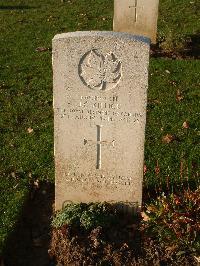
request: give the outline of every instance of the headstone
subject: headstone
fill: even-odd
[[[102,32],[75,32],[56,35],[53,40],[54,103],[55,156],[56,190],[56,209],[62,208],[63,204],[70,202],[122,202],[130,205],[136,203],[141,204],[142,196],[143,163],[148,78],[149,44],[149,39],[124,33]]]
[[[153,43],[156,43],[157,24],[158,12],[159,0],[114,0],[114,18],[113,27],[114,31],[121,32],[126,32],[144,36],[149,37]]]

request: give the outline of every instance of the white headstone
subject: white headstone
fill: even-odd
[[[123,33],[103,32],[76,32],[56,35],[53,41],[54,103],[55,153],[56,193],[56,209],[62,208],[64,202],[122,202],[131,204],[137,202],[140,206],[142,198],[143,164],[148,79],[149,39]]]
[[[157,26],[158,10],[159,4],[159,0],[114,0],[114,18],[113,27],[114,31],[121,32],[126,32],[144,36],[149,37],[153,43],[156,43]]]

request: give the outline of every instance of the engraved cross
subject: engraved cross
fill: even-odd
[[[134,4],[131,6],[128,7],[130,8],[134,8],[135,16],[134,15],[135,21],[136,23],[137,19],[137,1],[139,0],[134,0]]]
[[[112,142],[106,141],[102,141],[102,125],[96,125],[97,129],[97,141],[89,140],[84,139],[84,145],[92,143],[90,144],[96,144],[97,146],[97,154],[96,169],[101,169],[102,163],[102,145],[107,144],[105,145],[109,145],[111,144],[114,148],[115,142],[115,140],[111,141]]]

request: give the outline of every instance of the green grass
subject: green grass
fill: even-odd
[[[195,36],[200,34],[200,2],[197,0],[192,1],[184,0],[160,0],[160,4],[158,26],[158,39],[161,43],[161,47],[167,50],[184,49],[185,45],[187,45],[187,42],[194,38]]]
[[[152,59],[150,66],[150,74],[148,100],[145,156],[145,160],[147,167],[146,182],[150,185],[156,183],[158,178],[161,183],[165,183],[167,177],[169,177],[172,186],[176,181],[181,183],[181,174],[183,179],[192,179],[197,183],[199,182],[198,175],[199,155],[200,149],[199,144],[200,130],[199,112],[200,80],[200,75],[199,71],[200,63],[198,60],[178,60]],[[163,137],[168,134],[175,135],[175,140],[170,143],[163,142]],[[182,100],[176,101],[177,90],[181,94]],[[155,170],[156,166],[160,168],[160,174],[156,177]],[[186,120],[189,125],[189,129],[183,128],[183,124]]]
[[[1,49],[0,66],[0,134],[1,145],[0,154],[0,189],[9,192],[3,194],[0,199],[0,219],[1,223],[0,238],[0,246],[1,248],[9,232],[11,232],[18,215],[20,214],[26,192],[30,177],[41,180],[48,180],[54,183],[53,142],[52,78],[51,57],[51,41],[55,34],[63,32],[82,30],[112,30],[113,0],[70,0],[63,3],[59,0],[8,0],[4,1],[0,0],[0,45]],[[158,163],[160,170],[160,179],[165,180],[166,176],[170,176],[171,180],[178,181],[180,177],[180,163],[183,162],[183,178],[197,178],[197,171],[199,147],[197,143],[199,122],[197,108],[200,79],[199,71],[200,65],[199,61],[178,61],[159,59],[152,59],[150,65],[150,77],[148,115],[146,135],[145,161],[147,166],[146,183],[154,186],[158,178],[154,170]],[[167,50],[183,49],[186,40],[192,36],[198,36],[200,30],[199,15],[200,5],[198,0],[160,0],[160,13],[158,27],[158,38],[161,47]],[[166,144],[162,143],[162,137],[167,134],[174,134],[181,140]],[[181,102],[176,101],[176,90],[181,90],[184,98]],[[187,120],[190,125],[190,129],[182,129],[182,123]],[[50,48],[43,52],[36,52],[37,47]],[[17,178],[13,178],[13,173]]]

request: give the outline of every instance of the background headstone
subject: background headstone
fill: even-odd
[[[153,43],[156,43],[157,25],[158,12],[159,0],[114,0],[114,15],[113,30],[119,32],[126,32],[144,36],[149,37]]]
[[[53,41],[54,101],[55,158],[56,186],[56,209],[62,208],[64,202],[100,202],[107,201],[132,203],[137,202],[140,206],[142,198],[143,165],[146,110],[148,79],[149,39],[123,33],[103,32],[76,32],[56,35]]]

